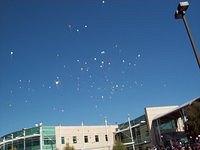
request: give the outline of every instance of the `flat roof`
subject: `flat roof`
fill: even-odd
[[[200,101],[200,97],[193,99],[183,104],[176,108],[175,108],[168,112],[163,114],[157,115],[156,118],[155,116],[153,120],[155,120],[163,117],[171,114],[180,110],[181,109],[186,107],[197,101]]]

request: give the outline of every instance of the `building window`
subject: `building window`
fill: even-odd
[[[44,145],[51,145],[55,144],[55,140],[49,139],[44,139]]]
[[[77,137],[75,136],[73,136],[73,143],[77,143]]]
[[[99,142],[99,136],[97,135],[95,135],[95,142]]]
[[[88,143],[88,136],[84,136],[84,142],[87,143]]]
[[[105,140],[108,141],[108,137],[109,136],[105,135]]]
[[[63,137],[61,137],[61,144],[65,144],[65,138]]]

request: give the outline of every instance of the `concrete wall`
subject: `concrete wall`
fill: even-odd
[[[67,143],[71,146],[72,146],[76,149],[83,149],[88,150],[86,149],[99,150],[112,150],[112,149],[114,142],[114,132],[116,131],[117,125],[108,125],[107,128],[104,126],[82,126],[57,126],[55,127],[56,137],[56,148],[59,150],[63,150]],[[76,136],[77,142],[78,143],[73,143],[73,136]],[[88,143],[85,143],[84,138],[84,136],[88,136]],[[95,139],[95,135],[98,135],[99,139],[99,142],[96,142]],[[64,137],[65,141],[65,144],[62,144],[61,141],[61,137]],[[108,141],[106,141],[105,136],[106,135],[108,135]]]

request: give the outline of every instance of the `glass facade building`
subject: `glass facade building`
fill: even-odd
[[[55,127],[49,126],[39,126],[37,127],[36,127],[25,129],[18,131],[5,135],[0,138],[0,150],[37,150],[41,149],[46,150],[55,150]]]
[[[190,140],[191,136],[189,134],[188,126],[189,116],[188,118],[189,111],[192,111],[188,108],[193,108],[194,106],[194,104],[199,104],[196,106],[199,106],[200,104],[200,98],[198,98],[188,102],[165,114],[159,116],[153,119],[152,124],[154,132],[155,142],[154,140],[154,145],[162,146],[162,147],[170,149],[175,148],[185,147],[186,146],[194,144],[189,142],[192,140]]]
[[[131,130],[133,138],[134,144],[136,150],[144,150],[148,149],[150,141],[149,132],[146,120],[146,116],[144,115],[141,116],[135,119],[130,121]],[[128,150],[132,150],[132,142],[130,130],[129,126],[129,122],[125,122],[125,123],[120,124],[118,128],[117,135],[116,133],[116,138],[120,140],[126,146]]]
[[[24,129],[14,132],[8,134],[0,137],[0,150],[61,150],[67,145],[74,146],[75,149],[97,149],[102,148],[110,150],[114,143],[116,139],[120,140],[126,147],[129,150],[135,149],[136,150],[147,150],[153,148],[171,148],[179,146],[191,145],[195,143],[189,139],[191,139],[190,133],[191,127],[189,129],[189,115],[192,107],[194,109],[194,105],[199,108],[200,102],[200,98],[197,98],[186,103],[180,106],[170,106],[148,107],[145,108],[145,114],[139,117],[132,120],[128,117],[128,121],[118,125],[92,126],[48,126],[37,126],[32,128]]]

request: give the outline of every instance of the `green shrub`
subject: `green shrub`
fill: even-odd
[[[116,140],[114,146],[113,145],[113,150],[126,150],[126,148],[120,140]]]
[[[65,150],[75,150],[74,147],[69,145],[69,143],[67,143],[64,149]]]

